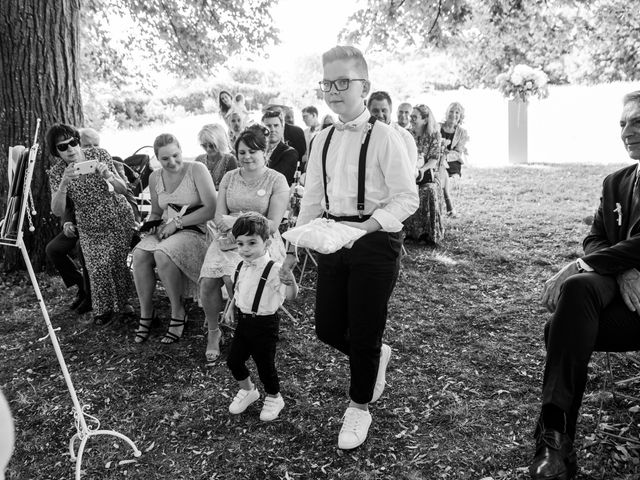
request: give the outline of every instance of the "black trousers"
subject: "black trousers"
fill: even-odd
[[[354,402],[364,404],[370,402],[376,381],[383,335],[386,323],[388,302],[398,275],[401,245],[401,233],[378,232],[368,234],[356,241],[351,249],[344,248],[332,254],[319,255],[315,315],[317,336],[323,342],[346,354],[349,359],[351,376],[349,394]]]
[[[61,276],[67,288],[77,285],[87,293],[90,298],[90,285],[89,278],[80,246],[78,241],[78,237],[66,237],[63,232],[61,232],[49,242],[46,247],[46,255],[52,262]],[[81,273],[78,269],[75,263],[70,256],[77,244],[78,258],[82,268]]]
[[[247,360],[252,357],[256,365],[260,380],[263,384],[266,394],[275,395],[280,392],[279,379],[275,365],[276,345],[279,338],[279,318],[277,314],[253,317],[236,310],[237,325],[227,360],[227,364],[234,378],[238,381],[246,380],[250,374],[246,366]]]
[[[567,431],[571,439],[575,438],[576,425],[587,379],[587,368],[593,351],[623,351],[640,350],[640,316],[626,307],[620,294],[616,278],[595,273],[582,273],[571,277],[563,284],[556,311],[545,327],[545,342],[547,351],[542,394],[542,405],[555,405],[565,412],[567,419]]]

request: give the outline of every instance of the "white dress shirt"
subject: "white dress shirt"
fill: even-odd
[[[270,259],[269,253],[249,262],[244,259],[234,290],[235,305],[242,312],[250,315],[259,282],[265,267]],[[286,286],[280,282],[279,273],[282,264],[275,263],[270,270],[257,311],[257,315],[270,315],[276,313],[285,300]]]
[[[386,232],[400,232],[403,226],[402,222],[418,209],[419,199],[415,178],[415,163],[410,162],[405,144],[393,128],[383,122],[377,121],[372,129],[366,159],[365,198],[365,206],[363,214],[372,216]],[[358,216],[357,203],[357,185],[359,156],[370,116],[368,110],[364,109],[361,115],[346,125],[355,126],[355,130],[347,129],[334,131],[327,153],[327,190],[329,201],[329,213],[335,216]],[[316,135],[307,170],[306,183],[297,225],[303,225],[320,216],[325,211],[325,201],[322,171],[322,151],[330,128],[326,128]]]
[[[396,132],[400,135],[406,146],[410,165],[410,167],[415,170],[421,166],[423,166],[418,164],[418,153],[417,146],[415,140],[413,136],[406,128],[402,127],[395,122],[392,126]]]

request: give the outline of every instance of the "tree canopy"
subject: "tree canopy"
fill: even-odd
[[[277,42],[277,30],[274,25],[269,11],[276,0],[93,0],[84,2],[80,24],[82,44],[82,56],[81,63],[83,78],[89,81],[102,80],[117,85],[136,77],[143,87],[157,72],[176,73],[185,78],[207,75],[232,56],[249,51],[256,55],[262,55],[268,47]],[[112,29],[114,24],[121,26],[119,30]]]
[[[447,52],[458,66],[462,83],[468,86],[492,85],[497,74],[520,62],[544,69],[553,83],[634,80],[640,78],[640,24],[634,3],[622,0],[434,0],[430,1],[410,0],[368,0],[365,6],[353,14],[342,34],[343,39],[367,45],[369,50],[387,51],[391,53],[428,55],[431,51]]]

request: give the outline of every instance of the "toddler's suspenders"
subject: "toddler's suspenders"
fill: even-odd
[[[362,217],[364,211],[365,201],[364,197],[366,170],[366,157],[372,129],[377,117],[371,116],[368,121],[366,134],[361,146],[359,158],[358,171],[357,209],[359,217]],[[325,203],[325,213],[329,215],[329,202],[327,190],[327,181],[326,166],[327,154],[331,139],[335,130],[335,126],[332,126],[325,141],[322,152],[322,167],[324,191]]]
[[[251,310],[251,314],[256,317],[261,298],[271,269],[275,263],[272,259],[266,264],[260,279],[256,292]],[[243,262],[241,261],[238,265],[234,275],[233,290],[235,293],[235,286],[236,286],[240,270],[242,266]]]

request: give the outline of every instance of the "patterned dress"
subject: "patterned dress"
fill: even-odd
[[[435,182],[422,184],[419,188],[420,205],[417,211],[404,222],[406,237],[416,240],[423,240],[436,244],[440,242],[444,234],[442,219],[444,211],[444,200],[441,182],[442,175],[447,175],[445,162],[440,160],[440,146],[441,136],[437,131],[434,135],[414,136],[419,154],[424,156],[425,162],[435,159],[439,160],[438,168],[435,175]]]
[[[67,192],[74,204],[80,244],[83,252],[90,281],[93,312],[96,316],[109,312],[119,312],[129,300],[132,289],[132,278],[126,262],[135,225],[132,209],[123,195],[110,191],[108,182],[97,174],[81,175],[69,183]],[[112,159],[105,150],[98,148],[83,149],[85,160],[96,160],[106,164],[111,172],[115,173]],[[66,165],[61,158],[49,171],[49,179],[52,192],[59,188]]]
[[[160,241],[155,234],[148,234],[136,245],[136,249],[140,249],[151,252],[160,251],[167,255],[183,274],[184,278],[183,297],[197,297],[197,282],[208,244],[205,233],[200,233],[190,229],[183,229]],[[197,206],[202,204],[201,198],[197,189],[193,175],[193,162],[184,162],[183,166],[186,170],[184,177],[172,193],[166,192],[162,176],[162,169],[157,170],[152,173],[149,182],[150,188],[155,188],[159,205],[163,212],[163,221],[168,219],[168,204]],[[198,225],[202,232],[206,232],[206,223]]]
[[[230,215],[238,215],[244,212],[253,211],[267,216],[272,195],[290,191],[285,176],[271,169],[267,168],[264,174],[256,180],[248,182],[241,175],[241,169],[237,169],[226,174],[222,179],[221,188],[227,188],[225,197],[228,210]],[[217,238],[221,233],[214,227],[212,231],[213,237],[205,258],[200,274],[200,278],[221,278],[225,276],[232,276],[241,258],[236,250],[221,251]],[[281,263],[285,256],[285,247],[278,231],[272,237],[268,251],[272,260]]]
[[[221,181],[226,172],[236,169],[238,165],[234,155],[230,153],[224,154],[218,152],[213,160],[211,159],[205,154],[198,156],[195,160],[206,165],[213,179],[216,190],[218,190]]]

